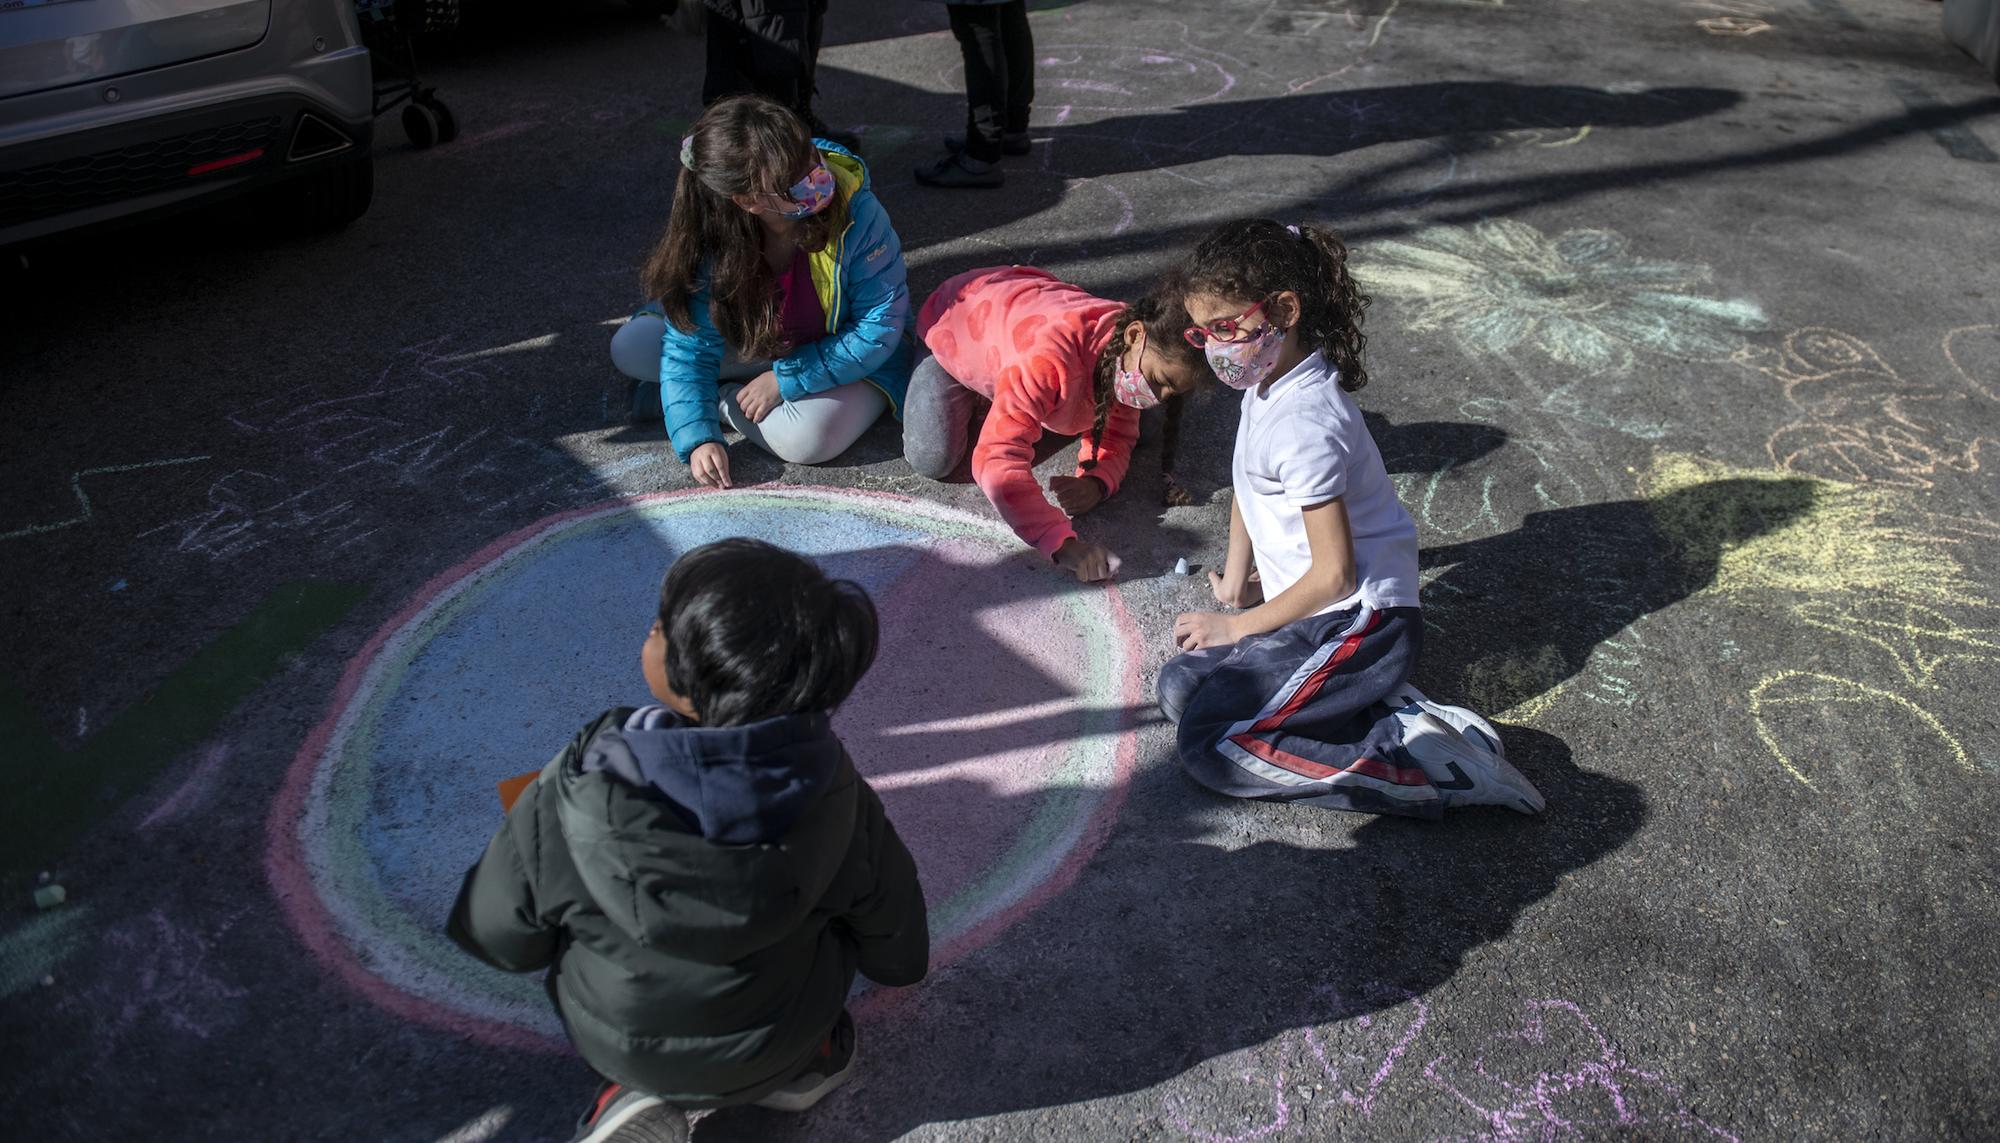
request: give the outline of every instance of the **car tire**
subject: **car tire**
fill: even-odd
[[[359,159],[332,165],[301,178],[291,187],[285,221],[299,234],[320,234],[339,230],[364,215],[373,201],[373,156],[364,156]]]

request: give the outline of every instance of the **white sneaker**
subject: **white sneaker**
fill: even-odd
[[[1404,748],[1421,766],[1441,794],[1445,808],[1473,805],[1501,805],[1527,815],[1545,810],[1545,798],[1499,751],[1486,749],[1471,736],[1483,733],[1477,726],[1469,727],[1470,735],[1415,703],[1397,709],[1394,716],[1404,723]],[[1490,739],[1497,744],[1497,734]]]
[[[1505,758],[1504,744],[1495,727],[1485,719],[1469,708],[1439,703],[1431,699],[1413,684],[1407,682],[1387,700],[1391,708],[1400,708],[1414,705],[1458,730],[1473,746],[1486,749]]]

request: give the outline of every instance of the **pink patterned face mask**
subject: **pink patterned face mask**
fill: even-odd
[[[1160,398],[1139,368],[1127,369],[1121,364],[1116,372],[1112,394],[1120,403],[1141,411],[1159,405]],[[1145,347],[1143,340],[1135,361],[1142,364]]]
[[[1204,350],[1212,370],[1223,384],[1238,390],[1254,389],[1268,379],[1282,351],[1284,330],[1268,324],[1243,342],[1229,343],[1209,340]]]
[[[805,177],[791,187],[785,196],[796,206],[779,212],[785,218],[795,220],[809,217],[822,211],[833,198],[835,193],[835,179],[823,162],[818,162]]]

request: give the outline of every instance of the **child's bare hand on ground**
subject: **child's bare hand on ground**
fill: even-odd
[[[729,461],[727,451],[721,443],[707,442],[697,447],[690,455],[689,465],[693,478],[701,484],[713,488],[731,488]]]
[[[1106,498],[1106,488],[1102,481],[1092,476],[1077,477],[1067,476],[1055,476],[1049,480],[1049,489],[1054,495],[1058,505],[1065,513],[1073,517],[1085,514],[1100,504]]]
[[[783,402],[775,372],[767,370],[741,387],[736,394],[736,404],[753,423],[760,423]]]
[[[1173,632],[1175,644],[1181,651],[1191,651],[1203,648],[1229,645],[1239,641],[1235,629],[1235,617],[1213,612],[1189,612],[1176,616]]]
[[[1211,569],[1208,574],[1213,594],[1217,601],[1225,606],[1241,609],[1257,606],[1263,602],[1261,583],[1254,569],[1241,583],[1231,583],[1227,577]]]
[[[1070,571],[1082,582],[1097,582],[1110,580],[1116,572],[1118,560],[1107,548],[1072,537],[1059,548],[1055,556],[1058,565]]]

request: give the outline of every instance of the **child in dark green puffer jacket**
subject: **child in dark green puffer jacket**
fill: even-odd
[[[761,542],[735,538],[687,552],[669,571],[642,655],[643,674],[660,705],[609,711],[588,724],[522,794],[460,892],[447,931],[473,955],[509,972],[548,969],[549,989],[576,1049],[607,1081],[578,1124],[577,1143],[685,1139],[685,1109],[748,1103],[802,1111],[845,1080],[856,1036],[843,1004],[857,972],[886,985],[912,985],[928,970],[927,915],[914,861],[830,727],[830,715],[872,663],[878,638],[874,607],[858,584],[829,580],[811,561]]]

